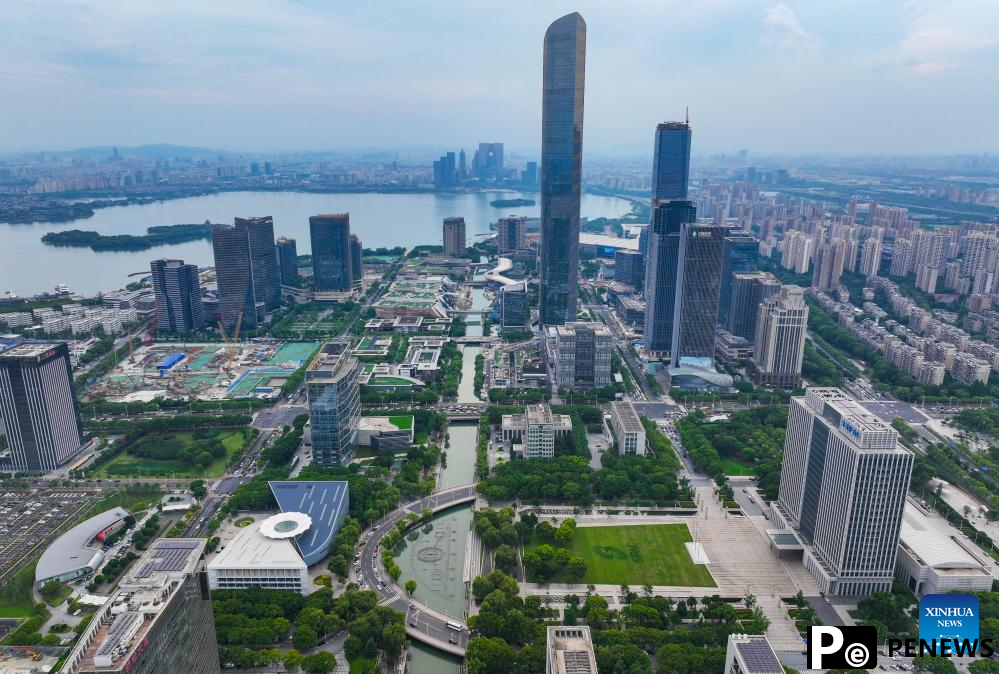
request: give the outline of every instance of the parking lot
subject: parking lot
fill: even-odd
[[[58,490],[32,492],[24,491],[11,491],[0,494],[0,584],[4,584],[22,568],[24,564],[39,554],[48,543],[74,523],[98,498],[97,494],[87,491],[56,489]]]

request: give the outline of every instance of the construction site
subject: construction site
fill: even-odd
[[[304,364],[320,346],[320,342],[292,342],[269,341],[240,343],[155,343],[138,347],[116,367],[88,389],[86,399],[103,398],[112,402],[145,402],[160,397],[181,399],[216,400],[253,397],[260,398],[276,397],[287,377]]]

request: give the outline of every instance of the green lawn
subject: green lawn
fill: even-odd
[[[412,429],[413,417],[409,416],[393,416],[389,418],[389,422],[397,428],[401,430],[407,430]]]
[[[32,594],[32,586],[34,582],[35,562],[24,567],[5,584],[0,587],[0,618],[26,618],[30,616],[35,603]]]
[[[253,436],[253,429],[202,429],[197,431],[149,434],[140,438],[135,442],[147,445],[164,444],[168,443],[181,446],[195,442],[195,434],[213,430],[217,438],[225,448],[225,454],[202,469],[195,465],[176,459],[161,459],[132,455],[127,446],[116,456],[106,463],[101,463],[88,477],[104,478],[136,475],[143,477],[213,478],[223,475],[228,460],[232,460],[243,451]]]
[[[645,584],[664,586],[716,587],[716,585],[706,567],[692,562],[684,544],[693,540],[686,524],[659,524],[610,527],[577,527],[571,546],[572,553],[583,558],[587,564],[587,572],[582,582],[588,584],[627,584],[637,588]]]
[[[724,470],[725,475],[732,476],[750,476],[755,475],[755,471],[751,465],[738,458],[729,456],[719,457]]]

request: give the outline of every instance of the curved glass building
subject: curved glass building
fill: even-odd
[[[540,291],[540,322],[544,325],[558,325],[575,320],[577,300],[579,247],[579,233],[586,24],[579,13],[571,13],[550,24],[544,39],[541,196],[541,229],[539,259]]]

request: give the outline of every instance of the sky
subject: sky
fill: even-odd
[[[506,142],[508,152],[537,156],[540,144],[542,39],[547,25],[565,13],[579,10],[588,24],[583,151],[606,156],[648,155],[656,122],[681,118],[689,106],[697,156],[744,150],[767,154],[935,154],[999,152],[999,3],[995,0],[697,0],[504,1],[192,0],[1,0],[0,5],[0,151],[169,143],[254,152],[377,148],[432,152],[488,141]]]

